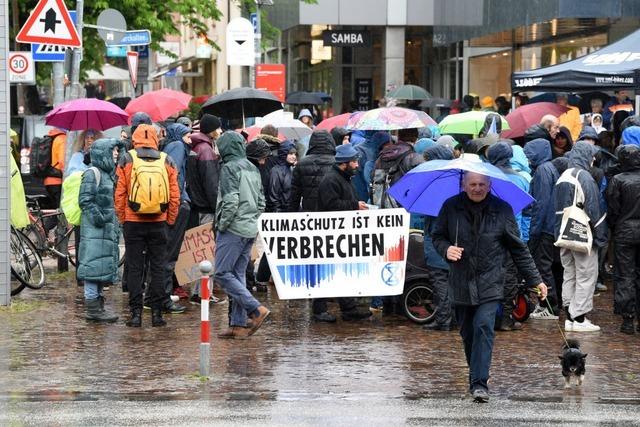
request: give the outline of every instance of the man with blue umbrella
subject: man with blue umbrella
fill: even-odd
[[[476,402],[488,402],[488,383],[494,337],[494,328],[497,308],[503,297],[503,286],[505,278],[505,259],[508,253],[528,285],[538,287],[542,299],[546,299],[547,289],[538,272],[525,243],[521,239],[512,208],[509,204],[490,193],[492,185],[490,177],[480,173],[467,171],[462,178],[462,192],[446,200],[441,209],[432,235],[434,247],[450,263],[449,283],[457,321],[463,341],[466,359],[469,367],[469,389]]]

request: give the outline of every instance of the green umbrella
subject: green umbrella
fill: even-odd
[[[453,114],[447,116],[438,124],[442,134],[465,134],[478,135],[485,123],[486,116],[492,112],[482,111],[470,111],[465,113]],[[502,131],[510,129],[508,122],[503,116],[500,116],[502,120]]]
[[[391,98],[409,100],[427,100],[433,97],[424,89],[418,86],[414,85],[403,85],[391,91],[387,94],[387,98]]]

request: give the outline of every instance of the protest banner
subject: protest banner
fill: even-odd
[[[198,264],[202,261],[207,260],[214,264],[215,245],[214,236],[211,223],[195,227],[186,231],[178,259],[175,266],[175,272],[178,282],[181,286],[200,279],[201,275]]]
[[[259,235],[263,240],[269,266],[280,299],[292,299],[338,297],[353,297],[399,295],[403,292],[409,233],[409,214],[403,209],[386,209],[381,210],[304,213],[267,213],[260,216],[258,223]]]

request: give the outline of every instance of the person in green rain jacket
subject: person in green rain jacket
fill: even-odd
[[[84,172],[80,189],[79,204],[82,211],[81,220],[81,234],[77,274],[79,280],[84,280],[84,287],[86,311],[86,319],[99,322],[115,322],[119,317],[104,309],[103,285],[116,282],[118,277],[119,239],[119,224],[114,207],[114,181],[119,142],[113,138],[96,140],[90,149],[91,167]]]

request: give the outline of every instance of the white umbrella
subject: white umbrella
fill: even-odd
[[[262,127],[268,124],[270,124],[277,128],[280,133],[290,140],[300,140],[306,136],[310,135],[313,131],[312,129],[300,121],[294,118],[292,113],[281,110],[277,110],[261,118],[256,118],[256,126]]]

